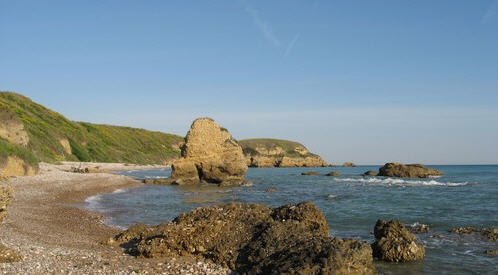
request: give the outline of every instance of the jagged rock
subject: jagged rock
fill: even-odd
[[[220,265],[226,266],[237,272],[245,274],[277,274],[288,273],[311,274],[373,274],[374,270],[371,247],[366,243],[355,240],[346,240],[329,237],[328,226],[323,214],[311,203],[302,203],[295,205],[288,205],[273,209],[266,206],[253,204],[231,203],[201,208],[179,216],[170,223],[166,223],[153,227],[149,227],[139,224],[116,236],[116,241],[127,248],[127,252],[140,257],[172,257],[185,256],[208,260]]]
[[[20,254],[18,252],[11,249],[5,246],[1,243],[0,244],[0,263],[10,263],[20,261],[22,258]]]
[[[377,176],[378,174],[378,172],[374,171],[368,171],[363,174],[365,176]]]
[[[419,178],[426,178],[432,176],[440,176],[444,174],[437,169],[429,168],[421,164],[409,164],[407,165],[399,163],[388,163],[379,169],[378,176],[395,177]]]
[[[144,178],[143,183],[148,184],[153,184],[166,185],[170,185],[174,183],[172,179],[166,178],[160,178],[158,179],[145,179]]]
[[[291,141],[274,139],[248,139],[239,141],[243,149],[247,164],[250,167],[322,167],[327,166],[327,162],[319,156],[308,151],[308,149],[303,145],[299,143]]]
[[[0,182],[0,223],[1,223],[6,215],[7,208],[11,201],[13,197],[13,193],[12,188],[8,184],[4,182]]]
[[[410,231],[414,233],[428,233],[430,229],[428,225],[424,224],[421,224],[417,223],[411,226],[410,227]]]
[[[425,247],[417,241],[415,235],[409,232],[401,222],[397,221],[390,221],[378,220],[374,229],[374,233],[376,240],[372,245],[373,253],[374,257],[378,258],[378,259],[390,262],[404,262],[422,260],[425,255]]]
[[[498,255],[498,250],[487,250],[483,253],[490,255]]]
[[[340,172],[336,171],[331,171],[333,172],[330,172],[326,174],[325,175],[325,176],[329,176],[334,177],[340,176]]]
[[[209,118],[201,118],[194,121],[190,129],[185,138],[185,142],[182,146],[182,158],[176,161],[172,165],[172,178],[175,184],[192,184],[201,182],[214,183],[222,185],[240,184],[244,184],[244,178],[247,168],[243,154],[242,149],[237,142],[226,129],[222,128],[213,120]]]
[[[479,229],[472,227],[457,227],[452,229],[448,232],[459,234],[466,234],[479,233],[491,240],[496,241],[498,241],[498,228],[485,228]]]
[[[356,164],[351,162],[346,162],[341,166],[346,167],[356,167]]]
[[[302,172],[301,175],[310,176],[318,176],[321,174],[315,171],[308,171],[306,172]]]

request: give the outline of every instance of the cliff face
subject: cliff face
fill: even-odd
[[[319,156],[309,152],[305,146],[299,143],[291,141],[272,139],[248,139],[239,141],[239,143],[243,149],[247,164],[250,167],[312,167],[327,166],[327,162]]]

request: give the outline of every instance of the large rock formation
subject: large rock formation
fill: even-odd
[[[390,262],[404,262],[422,260],[425,255],[425,247],[417,241],[415,235],[408,231],[400,221],[390,221],[378,220],[374,229],[374,233],[376,240],[372,245],[373,253],[374,257],[378,258],[378,259]]]
[[[115,240],[131,254],[142,257],[172,257],[185,256],[203,259],[225,266],[243,274],[374,274],[372,251],[368,244],[360,241],[335,238],[329,237],[328,226],[323,214],[311,203],[302,203],[295,205],[288,205],[273,209],[262,205],[231,203],[215,206],[201,208],[179,216],[170,223],[166,223],[153,227],[149,227],[142,224],[135,225],[117,236]]]
[[[379,169],[378,176],[395,177],[419,178],[426,178],[432,176],[440,176],[444,174],[437,169],[429,168],[421,164],[409,164],[407,165],[399,163],[388,163]]]
[[[239,184],[243,183],[247,167],[241,147],[226,129],[222,128],[213,120],[209,118],[201,118],[194,121],[190,129],[185,138],[185,142],[182,146],[181,151],[182,158],[172,163],[172,180],[177,184],[192,184],[201,182],[214,183],[222,185],[229,184]]]
[[[327,166],[327,162],[317,155],[310,153],[305,146],[297,142],[274,139],[246,139],[239,142],[243,149],[246,160],[248,166],[253,167],[322,167]]]

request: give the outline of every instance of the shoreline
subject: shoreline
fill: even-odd
[[[40,175],[8,179],[15,192],[14,199],[7,210],[7,216],[0,228],[1,240],[8,248],[18,251],[24,259],[19,262],[0,264],[0,274],[27,273],[114,273],[121,272],[127,274],[132,272],[179,274],[183,273],[216,274],[227,274],[229,270],[215,265],[181,258],[171,259],[152,259],[136,258],[124,253],[122,248],[109,245],[107,241],[121,231],[117,228],[106,225],[104,215],[79,207],[90,197],[124,188],[140,187],[142,183],[126,176],[104,173],[89,173],[81,174],[62,171],[66,168],[58,165],[43,164],[40,168]],[[139,170],[137,166],[129,165],[127,170]]]

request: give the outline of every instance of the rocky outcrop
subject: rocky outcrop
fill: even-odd
[[[378,172],[374,171],[368,171],[363,174],[365,176],[377,176],[378,174]]]
[[[421,164],[409,164],[407,165],[399,163],[388,163],[379,169],[379,176],[393,177],[414,178],[425,178],[433,176],[440,176],[444,174],[437,169],[429,168]]]
[[[305,171],[307,172],[302,172],[301,175],[308,176],[318,176],[321,174],[315,171]]]
[[[250,167],[322,167],[327,166],[327,162],[317,155],[310,153],[305,146],[297,142],[274,139],[248,139],[239,141],[243,149],[247,164]]]
[[[324,175],[327,176],[332,177],[336,177],[340,176],[340,172],[336,171],[331,171],[333,172],[330,172]]]
[[[13,194],[12,188],[6,183],[0,181],[0,223],[1,223],[6,215],[6,211],[8,206],[9,205],[11,200],[12,200]]]
[[[346,162],[341,166],[346,167],[356,167],[356,164],[352,162]]]
[[[222,128],[213,120],[209,118],[201,118],[194,121],[186,137],[181,149],[182,158],[172,163],[172,179],[175,184],[193,184],[203,182],[224,185],[240,184],[244,183],[244,179],[247,168],[246,162],[241,147],[226,129]]]
[[[29,165],[23,160],[16,156],[8,156],[5,161],[0,161],[0,178],[5,178],[19,176],[31,176],[36,174],[38,169],[37,167],[33,167]]]
[[[401,222],[397,221],[390,221],[378,220],[374,229],[374,233],[376,240],[372,245],[373,253],[374,257],[378,258],[378,259],[390,262],[405,262],[421,260],[425,257],[425,247],[417,241],[415,235],[409,232]]]
[[[198,258],[228,267],[243,274],[280,274],[284,273],[303,274],[374,274],[374,269],[371,249],[368,244],[360,241],[335,238],[329,237],[328,226],[323,214],[311,203],[302,203],[295,205],[288,205],[273,209],[263,205],[232,203],[201,208],[179,216],[170,223],[165,223],[151,228],[139,223],[114,238],[120,245],[127,248],[127,252],[140,257],[173,257],[184,256]]]
[[[480,229],[472,227],[457,227],[450,230],[451,233],[460,234],[466,234],[479,233],[491,240],[496,241],[498,241],[498,228],[482,228]]]

